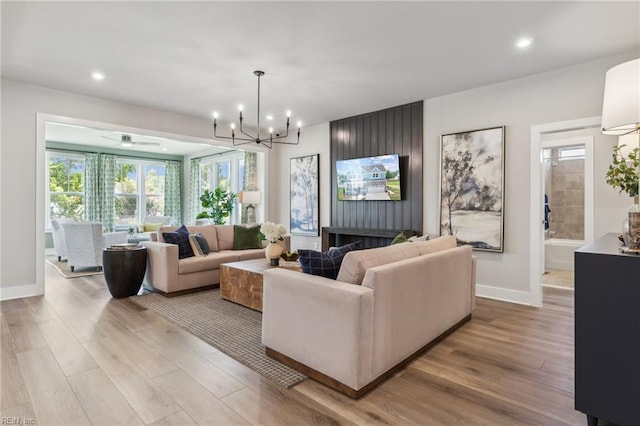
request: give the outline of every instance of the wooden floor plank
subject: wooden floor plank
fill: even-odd
[[[245,386],[229,374],[193,351],[190,350],[190,346],[179,339],[175,339],[178,335],[173,331],[176,326],[162,326],[159,328],[154,327],[144,330],[137,333],[142,339],[154,347],[157,351],[163,351],[167,356],[171,358],[176,365],[198,382],[214,395],[219,398],[237,391]]]
[[[18,353],[17,357],[30,399],[38,424],[55,424],[84,425],[90,423],[86,415],[49,348],[45,347],[37,350]]]
[[[100,340],[84,343],[85,347],[100,367],[114,384],[127,401],[145,423],[150,423],[158,420],[180,411],[180,407],[164,392],[142,371],[138,369],[137,364],[131,362],[128,357],[121,355],[125,349],[105,338]]]
[[[61,319],[56,318],[41,322],[38,325],[53,354],[65,375],[68,376],[95,368],[97,366],[95,362],[75,336]]]
[[[201,385],[194,379],[183,371],[178,371],[154,378],[154,382],[163,390],[174,399],[187,414],[199,424],[229,424],[238,425],[247,424],[243,418],[222,402]]]
[[[1,376],[0,393],[0,409],[3,409],[24,404],[30,401],[25,382],[16,355],[17,352],[15,344],[9,334],[4,334],[0,339],[0,372]]]
[[[84,410],[92,424],[107,425],[144,425],[142,421],[102,370],[98,368],[76,374],[68,379]]]

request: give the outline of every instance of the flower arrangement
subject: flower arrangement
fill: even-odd
[[[282,241],[286,232],[286,228],[281,224],[275,224],[270,222],[266,222],[261,225],[260,231],[270,243],[275,243],[278,241]]]

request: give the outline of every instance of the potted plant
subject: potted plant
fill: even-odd
[[[230,215],[232,211],[237,198],[237,194],[231,192],[218,187],[212,191],[206,190],[200,197],[200,199],[202,206],[205,210],[196,216],[197,219],[201,219],[205,218],[210,219],[214,224],[219,225],[225,224],[226,220]]]
[[[608,169],[606,182],[610,185],[634,199],[634,204],[628,209],[628,216],[623,225],[623,237],[625,244],[629,249],[636,250],[640,250],[640,221],[639,190],[638,186],[639,182],[640,154],[640,148],[634,148],[625,157],[620,150],[626,145],[614,146],[612,162]]]

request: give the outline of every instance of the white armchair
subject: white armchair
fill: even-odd
[[[65,236],[63,226],[63,224],[68,223],[74,222],[74,220],[70,218],[61,218],[57,219],[51,219],[51,225],[52,235],[55,253],[59,262],[63,258],[67,258],[67,252]]]
[[[67,250],[68,264],[73,273],[75,267],[94,267],[101,271],[102,265],[102,250],[107,247],[113,244],[126,243],[128,234],[126,231],[102,234],[103,227],[102,223],[96,222],[74,222],[63,224]]]

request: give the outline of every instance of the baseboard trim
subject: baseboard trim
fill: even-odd
[[[31,284],[29,285],[20,285],[16,286],[0,287],[0,301],[29,297],[43,295],[44,293],[43,289],[40,289],[37,284]]]
[[[532,294],[529,292],[515,290],[492,286],[484,284],[476,284],[476,296],[479,297],[488,298],[503,301],[531,306],[535,306],[532,300]]]

